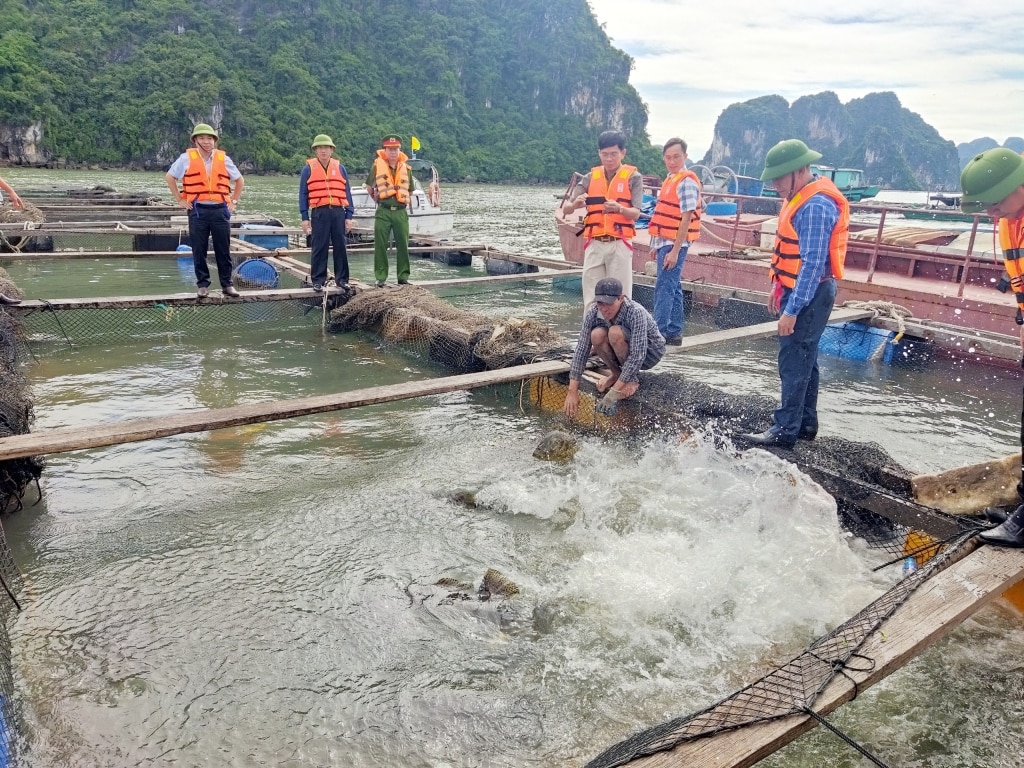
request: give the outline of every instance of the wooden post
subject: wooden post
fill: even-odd
[[[873,250],[869,261],[868,270],[868,274],[866,280],[869,284],[873,282],[873,277],[876,267],[880,244],[883,235],[884,225],[886,217],[886,209],[882,209],[880,219]]]

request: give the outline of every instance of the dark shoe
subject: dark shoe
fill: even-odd
[[[337,286],[338,287],[343,290],[348,291],[350,290],[350,285],[348,282],[344,282]]]
[[[377,282],[376,280],[376,286],[377,288],[381,288],[385,287],[386,282],[382,280],[378,280]]]
[[[16,298],[8,296],[0,291],[0,304],[7,305],[16,305],[21,303],[21,299]]]
[[[816,437],[817,433],[817,428],[809,428],[801,427],[796,438],[799,440],[813,441]]]
[[[230,285],[223,288],[222,291],[223,295],[231,297],[236,298],[240,297],[240,294],[234,286]]]
[[[398,280],[398,285],[407,285],[411,284],[409,280],[407,279],[402,279]]]
[[[666,337],[665,341],[666,345],[675,346],[682,346],[682,336],[673,336],[671,337]]]
[[[998,507],[987,507],[983,510],[983,514],[987,522],[994,526],[999,525],[1005,522],[1009,516],[1006,511]]]
[[[755,434],[744,434],[739,436],[741,440],[752,445],[778,447],[792,449],[796,442],[795,438],[788,437],[783,434],[777,429],[773,427],[763,433]]]
[[[199,286],[197,290],[197,296],[200,298],[204,298],[208,296],[209,292],[209,288],[206,286]]]
[[[1021,505],[999,526],[979,534],[979,540],[989,544],[1017,548],[1024,548],[1024,505]]]
[[[319,293],[323,291],[324,290],[324,286],[318,283],[312,286],[312,290],[315,292]]]

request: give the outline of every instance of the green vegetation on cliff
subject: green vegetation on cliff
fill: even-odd
[[[333,136],[341,157],[355,169],[365,168],[382,134],[416,135],[446,177],[488,180],[559,180],[596,162],[596,136],[602,129],[619,127],[630,139],[630,160],[652,168],[659,159],[646,137],[647,110],[628,81],[632,60],[612,46],[584,0],[298,0],[0,0],[0,125],[8,131],[41,125],[40,145],[46,156],[70,161],[163,168],[184,148],[193,122],[211,122],[221,130],[222,145],[245,170],[295,172],[307,156],[310,138],[323,131]],[[18,154],[0,145],[0,157]]]

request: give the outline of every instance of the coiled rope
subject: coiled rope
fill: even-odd
[[[874,301],[851,301],[844,302],[843,306],[872,312],[872,319],[887,318],[895,320],[898,329],[897,334],[892,343],[898,343],[905,333],[906,328],[905,321],[914,317],[913,313],[907,308],[892,302],[878,300]]]

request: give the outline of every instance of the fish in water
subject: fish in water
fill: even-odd
[[[573,435],[555,430],[546,434],[537,445],[532,455],[537,459],[544,461],[567,462],[572,460],[579,448],[579,442]]]

